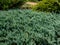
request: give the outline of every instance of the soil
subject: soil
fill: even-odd
[[[38,3],[34,2],[26,2],[26,4],[32,5],[36,5]]]

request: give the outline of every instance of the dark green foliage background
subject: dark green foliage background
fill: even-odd
[[[0,10],[4,9],[2,10],[4,10],[12,8],[19,6],[22,6],[20,5],[24,4],[25,0],[0,0]]]
[[[60,29],[60,14],[49,13],[39,12],[39,13],[31,11],[32,10],[21,10],[17,9],[17,10],[1,11],[0,12],[0,45],[56,45],[54,44],[58,45],[59,44],[60,45],[58,42],[59,41],[58,37],[59,39],[59,35],[60,31],[59,33]]]
[[[59,13],[60,11],[60,2],[57,0],[43,0],[39,2],[38,3],[38,4],[32,8],[33,10],[40,11],[50,12],[54,12]]]

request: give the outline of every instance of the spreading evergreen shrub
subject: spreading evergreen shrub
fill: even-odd
[[[37,5],[33,7],[33,10],[41,11],[52,12],[59,12],[60,10],[60,5],[58,0],[43,0],[41,1],[37,4]]]
[[[19,6],[22,5],[25,0],[0,0],[0,9],[5,9],[12,8],[19,5]]]
[[[14,10],[4,11],[0,11],[0,45],[60,45],[59,41],[60,43],[60,14],[56,14],[48,13],[41,12],[37,13],[39,12],[34,12],[30,10],[21,10],[17,9],[19,10]]]

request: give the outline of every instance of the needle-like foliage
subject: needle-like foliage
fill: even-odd
[[[37,13],[39,12],[34,12],[30,10],[21,10],[17,9],[17,10],[2,11],[0,11],[0,45],[58,45],[59,44],[60,45],[59,43],[60,39],[59,40],[60,36],[60,14],[50,13],[41,12]]]

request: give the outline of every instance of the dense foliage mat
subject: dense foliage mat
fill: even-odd
[[[0,45],[60,45],[60,33],[59,35],[60,31],[60,14],[47,13],[43,12],[34,12],[30,10],[21,10],[17,9],[17,10],[1,11],[0,12]]]

